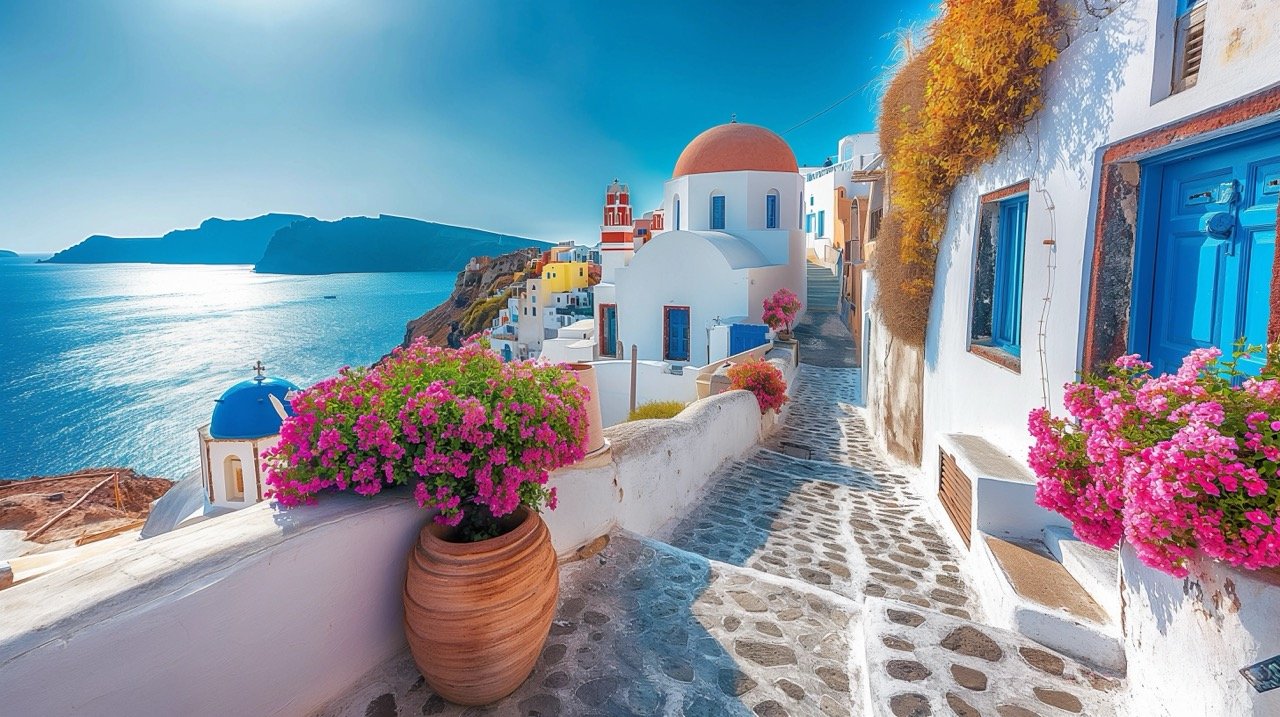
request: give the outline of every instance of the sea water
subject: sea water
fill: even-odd
[[[438,272],[288,276],[253,273],[250,266],[71,265],[35,263],[35,257],[0,258],[0,478],[59,473],[92,466],[127,466],[149,475],[178,479],[198,467],[197,428],[208,423],[215,399],[230,385],[253,376],[252,365],[260,359],[270,373],[306,387],[348,365],[368,365],[402,342],[406,324],[449,297],[456,275]]]

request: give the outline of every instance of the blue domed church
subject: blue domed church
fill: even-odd
[[[264,367],[260,361],[254,366],[255,376],[230,387],[216,401],[209,424],[199,429],[201,467],[208,505],[215,508],[241,508],[263,500],[264,490],[262,452],[278,443],[280,427],[285,417],[292,415],[289,393],[300,389],[288,380],[266,376]]]

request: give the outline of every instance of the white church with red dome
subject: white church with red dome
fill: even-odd
[[[701,132],[681,153],[671,178],[664,185],[662,208],[639,222],[632,222],[628,188],[615,182],[607,192],[605,223],[601,229],[602,283],[595,287],[598,355],[622,358],[618,348],[636,345],[639,359],[700,367],[731,354],[728,327],[733,324],[760,324],[764,299],[784,286],[803,298],[806,294],[806,246],[801,224],[803,183],[793,151],[778,134],[757,125],[731,122]]]

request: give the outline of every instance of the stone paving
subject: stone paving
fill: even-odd
[[[866,662],[873,712],[901,717],[954,714],[963,717],[1027,717],[1070,714],[1113,715],[1120,684],[1014,633],[887,600],[868,598],[863,606],[861,626],[865,637]]]
[[[721,565],[664,544],[623,532],[614,532],[608,546],[594,557],[562,568],[562,599],[547,643],[532,677],[512,696],[494,706],[465,708],[451,705],[429,691],[407,654],[380,668],[356,695],[324,714],[387,717],[394,715],[532,715],[683,715],[690,717],[809,714],[836,717],[854,713],[858,676],[849,669],[854,652],[849,640],[860,609],[855,602],[790,581]]]
[[[961,555],[941,533],[904,472],[886,463],[876,450],[859,408],[858,371],[833,361],[825,366],[801,364],[781,429],[750,457],[724,465],[710,480],[700,502],[653,539],[615,531],[601,553],[561,568],[561,601],[549,639],[533,675],[515,694],[492,706],[464,708],[447,703],[427,689],[407,653],[372,671],[358,689],[320,714],[356,717],[522,715],[529,717],[560,715],[757,715],[764,717],[861,715],[1030,717],[1078,714],[1110,716],[1123,685],[1013,633],[981,624],[980,610],[963,576]]]

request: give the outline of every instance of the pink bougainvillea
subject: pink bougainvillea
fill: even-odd
[[[751,391],[756,397],[762,414],[771,409],[779,409],[787,402],[786,384],[781,371],[775,366],[761,359],[753,359],[731,365],[728,370],[731,389],[742,389]]]
[[[1187,574],[1188,559],[1198,552],[1245,569],[1280,566],[1280,536],[1277,532],[1280,509],[1280,364],[1274,353],[1260,376],[1246,378],[1236,366],[1244,352],[1224,361],[1217,349],[1193,350],[1176,373],[1150,376],[1150,365],[1133,356],[1121,357],[1109,372],[1066,386],[1065,404],[1072,420],[1057,418],[1041,408],[1031,413],[1028,426],[1035,441],[1028,460],[1038,477],[1036,502],[1069,518],[1081,539],[1108,550],[1124,537],[1144,563],[1179,577]]]
[[[767,326],[776,331],[791,331],[795,319],[802,306],[800,299],[795,293],[786,288],[781,288],[772,295],[764,300],[762,319]]]
[[[465,534],[477,540],[497,533],[494,519],[511,513],[521,504],[532,508],[555,507],[555,491],[546,485],[550,471],[583,458],[587,426],[586,391],[570,372],[553,365],[531,362],[503,362],[479,342],[456,350],[436,348],[420,342],[399,350],[371,369],[346,369],[296,396],[291,403],[295,414],[282,424],[280,443],[266,454],[268,494],[285,507],[312,502],[324,490],[352,491],[368,497],[394,484],[411,484],[419,506],[437,509],[436,522],[463,526]]]

